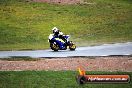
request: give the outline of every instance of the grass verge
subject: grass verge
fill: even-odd
[[[69,5],[47,4],[48,3],[27,2],[27,0],[1,0],[0,3],[0,50],[9,50],[30,49],[45,49],[49,47],[49,45],[47,41],[48,40],[48,36],[51,32],[51,29],[55,26],[56,26],[62,30],[65,34],[67,34],[71,35],[71,40],[72,40],[79,46],[97,45],[98,44],[106,43],[125,42],[132,41],[132,15],[131,17],[132,11],[132,1],[130,0],[98,0],[85,0],[85,2],[91,3],[95,3],[93,4],[87,4]]]
[[[74,71],[0,71],[0,88],[131,88],[132,86],[132,82],[131,82],[127,84],[89,84],[79,85],[76,83],[75,76],[79,75],[78,74],[78,72]],[[132,77],[132,72],[87,72],[87,74],[126,74],[130,75],[131,79]]]
[[[81,88],[79,87],[84,88],[131,88],[132,84],[132,82],[131,82],[127,84],[91,84],[79,85],[76,83],[75,76],[77,76],[78,72],[74,71],[0,71],[0,87],[3,88]],[[132,78],[132,72],[87,72],[87,74],[127,74],[131,76]]]
[[[6,58],[0,58],[0,60],[11,61],[37,61],[41,59],[37,58],[33,58],[26,56],[28,57],[25,57],[21,56],[23,57],[19,56],[20,57],[16,56],[12,56],[14,57]]]

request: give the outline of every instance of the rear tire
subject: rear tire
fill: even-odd
[[[57,51],[59,50],[59,46],[57,44],[51,43],[50,46],[52,50]]]

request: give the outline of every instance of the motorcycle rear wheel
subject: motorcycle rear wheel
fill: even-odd
[[[59,46],[57,44],[51,43],[50,46],[52,50],[57,51],[59,50]]]

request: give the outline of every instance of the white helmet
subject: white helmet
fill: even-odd
[[[55,27],[52,29],[53,33],[59,33],[59,29],[56,27]]]

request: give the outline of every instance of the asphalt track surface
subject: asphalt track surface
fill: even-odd
[[[81,47],[76,47],[78,48],[74,51],[70,51],[69,49],[67,50],[59,50],[58,52],[54,52],[54,51],[50,49],[48,50],[37,50],[25,51],[27,50],[23,51],[0,51],[0,58],[4,58],[17,57],[30,57],[34,58],[47,57],[69,57],[84,56],[104,56],[119,55],[132,55],[132,42],[126,42],[128,43],[123,43],[109,44],[105,44],[98,46]]]

